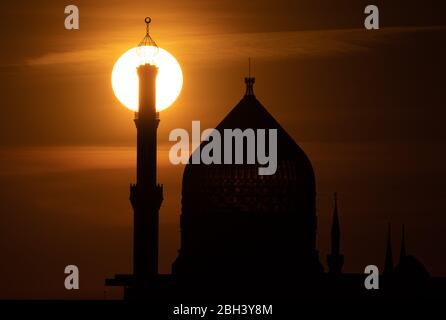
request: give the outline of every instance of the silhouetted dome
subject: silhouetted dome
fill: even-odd
[[[173,267],[173,272],[223,272],[227,274],[248,271],[276,273],[284,272],[293,273],[301,270],[318,272],[322,270],[315,247],[316,225],[315,202],[315,178],[311,163],[303,151],[255,97],[252,90],[253,78],[247,78],[247,93],[216,128],[221,134],[221,144],[224,145],[224,129],[277,129],[277,171],[272,175],[259,175],[258,168],[263,166],[259,164],[189,164],[185,167],[182,186],[181,247],[179,256]],[[225,159],[223,149],[221,159]],[[246,162],[246,144],[244,152]],[[203,142],[202,147],[209,142]]]
[[[278,132],[278,166],[275,175],[258,175],[258,165],[223,165],[188,164],[185,169],[183,179],[183,209],[190,210],[195,212],[208,211],[210,207],[214,211],[225,212],[261,212],[265,211],[282,213],[289,212],[299,213],[297,211],[308,198],[313,198],[315,194],[315,180],[313,170],[310,161],[302,150],[268,112],[254,96],[245,96],[216,128],[223,135],[223,130],[237,128],[244,130],[248,128],[257,129],[277,128]],[[201,201],[196,201],[197,197]]]

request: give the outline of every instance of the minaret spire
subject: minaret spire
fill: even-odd
[[[340,229],[338,212],[337,201],[337,194],[335,191],[334,196],[334,209],[332,225],[331,232],[331,248],[332,254],[339,254],[340,252]]]
[[[248,77],[245,77],[246,91],[245,96],[254,96],[253,86],[255,82],[255,77],[251,77],[251,58],[248,58]]]
[[[390,275],[393,271],[393,256],[392,252],[391,233],[391,225],[389,222],[388,227],[387,242],[386,253],[385,258],[384,275]]]
[[[125,286],[124,297],[140,297],[148,294],[148,290],[158,279],[159,214],[159,212],[163,199],[163,186],[157,183],[157,129],[160,121],[156,106],[156,83],[158,68],[155,64],[158,48],[149,34],[149,25],[151,20],[148,16],[145,20],[146,26],[146,35],[138,46],[137,54],[140,58],[140,64],[136,69],[139,81],[139,90],[138,111],[134,120],[136,127],[136,183],[130,184],[130,200],[134,213],[133,248],[133,275],[116,275],[114,279],[107,279],[105,284]]]
[[[145,20],[146,24],[146,35],[139,45],[141,61],[141,65],[136,68],[139,80],[139,95],[138,116],[135,120],[137,132],[137,168],[136,183],[130,186],[130,199],[134,212],[134,250],[133,261],[134,277],[139,285],[146,285],[147,281],[155,279],[158,275],[158,247],[159,211],[163,198],[163,187],[157,183],[157,129],[160,121],[156,108],[156,81],[158,69],[153,60],[156,56],[157,46],[149,34],[149,25],[151,20],[148,16]],[[150,50],[146,51],[148,46]]]
[[[404,259],[406,256],[405,236],[405,227],[403,223],[402,228],[402,234],[401,243],[400,254],[399,263],[401,263]]]
[[[155,64],[155,59],[159,52],[159,48],[156,43],[150,35],[150,24],[152,20],[150,17],[146,17],[144,21],[145,21],[146,25],[146,33],[144,37],[140,42],[136,50],[139,58],[141,65],[146,64]]]
[[[337,198],[337,194],[335,191],[334,196],[334,208],[332,225],[331,230],[331,253],[327,257],[327,263],[329,267],[329,273],[340,274],[341,272],[344,261],[344,256],[340,252],[340,238],[341,236],[339,218],[338,213]]]

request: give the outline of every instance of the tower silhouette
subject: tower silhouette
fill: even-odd
[[[159,210],[163,200],[163,187],[157,183],[157,130],[159,123],[159,115],[156,109],[156,81],[158,70],[153,59],[158,51],[156,44],[149,35],[149,28],[150,18],[146,18],[146,35],[138,46],[141,64],[137,69],[139,81],[139,97],[138,110],[135,114],[135,123],[137,132],[136,183],[130,185],[130,200],[134,213],[133,246],[133,274],[118,274],[112,279],[106,279],[106,285],[113,286],[122,286],[126,288],[124,292],[125,296],[136,298],[143,296],[145,291],[156,284],[159,278],[158,268],[159,224]],[[144,50],[150,46],[155,50]],[[153,56],[148,56],[147,52],[151,53]]]
[[[327,263],[329,268],[329,272],[333,274],[340,274],[341,272],[344,261],[344,256],[340,252],[340,236],[341,238],[340,229],[337,201],[337,194],[335,191],[334,198],[334,209],[332,226],[331,231],[331,253],[327,255]]]
[[[163,199],[162,192],[162,185],[158,185],[156,181],[156,167],[157,129],[159,122],[158,114],[156,111],[156,78],[158,70],[156,66],[149,64],[144,64],[137,68],[139,80],[139,109],[136,115],[135,122],[137,130],[137,183],[130,186],[130,199],[134,212],[134,238],[133,269],[135,278],[138,283],[155,278],[158,274],[158,238],[159,210]]]

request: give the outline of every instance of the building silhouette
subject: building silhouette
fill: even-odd
[[[246,92],[240,101],[215,129],[222,133],[226,129],[276,129],[278,134],[277,147],[277,172],[269,176],[258,175],[259,163],[249,164],[187,164],[184,171],[182,186],[181,245],[178,255],[172,266],[172,274],[158,275],[158,212],[162,199],[162,187],[156,184],[156,130],[158,122],[153,102],[155,69],[151,66],[141,66],[138,71],[140,79],[140,88],[147,88],[147,93],[140,93],[140,103],[146,113],[140,112],[136,121],[138,133],[137,184],[131,186],[131,201],[135,212],[134,275],[117,275],[112,279],[107,279],[105,284],[124,287],[124,298],[132,299],[216,298],[220,297],[305,298],[382,298],[406,296],[429,297],[439,295],[446,286],[444,279],[431,277],[419,261],[406,253],[404,227],[402,234],[400,258],[398,264],[394,268],[393,261],[390,224],[383,273],[380,277],[380,290],[366,290],[364,286],[365,275],[361,271],[356,274],[343,273],[344,256],[341,251],[341,229],[337,195],[335,193],[331,233],[331,249],[327,257],[328,270],[324,272],[316,246],[317,219],[316,212],[316,180],[310,160],[303,151],[257,99],[254,94],[254,77],[245,78]],[[210,141],[204,141],[202,148]]]
[[[173,273],[179,275],[199,274],[230,275],[234,277],[257,277],[268,273],[273,274],[298,272],[307,274],[323,272],[315,246],[316,236],[316,196],[314,172],[307,156],[255,97],[253,90],[254,78],[246,78],[246,95],[215,129],[221,134],[222,145],[226,144],[224,129],[277,129],[277,169],[274,175],[258,175],[259,164],[238,164],[188,164],[184,171],[182,189],[181,246],[178,257],[173,266]],[[199,152],[209,142],[205,141],[195,152]],[[245,141],[243,153],[246,159],[247,145]],[[232,146],[232,156],[235,157],[235,142]],[[222,149],[221,159],[225,158],[226,150]]]

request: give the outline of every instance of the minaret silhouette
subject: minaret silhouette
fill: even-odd
[[[393,256],[392,252],[391,233],[391,226],[389,222],[388,227],[387,243],[385,259],[385,264],[383,274],[385,275],[389,275],[393,273]]]
[[[405,259],[406,255],[405,237],[405,227],[403,223],[402,228],[402,234],[401,241],[400,254],[399,263],[401,264],[404,259]]]
[[[146,24],[146,35],[140,43],[137,52],[142,60],[136,71],[139,79],[139,97],[138,110],[135,114],[135,123],[137,132],[136,183],[130,185],[130,200],[134,213],[133,250],[133,274],[116,274],[114,278],[105,280],[106,286],[124,286],[124,298],[129,299],[138,298],[151,293],[150,289],[159,278],[158,269],[159,211],[163,198],[163,187],[157,183],[157,130],[159,123],[159,116],[156,110],[156,81],[158,69],[154,63],[154,59],[157,53],[156,43],[152,40],[149,34],[149,24],[151,20],[148,16],[145,20]],[[152,46],[154,51],[144,51],[147,46]]]
[[[133,265],[134,275],[137,283],[143,283],[147,280],[155,278],[158,274],[158,242],[159,210],[163,199],[162,192],[162,185],[157,185],[156,178],[157,132],[159,121],[158,115],[156,111],[156,78],[158,70],[156,66],[149,64],[145,64],[138,67],[137,71],[139,79],[139,108],[135,120],[137,132],[137,183],[130,186],[130,199],[134,212],[134,248]]]
[[[340,254],[340,226],[338,213],[337,200],[337,194],[335,191],[334,196],[334,209],[332,225],[331,230],[331,253],[327,255],[327,263],[329,267],[329,272],[333,274],[340,274],[341,272],[344,261],[344,256]]]

